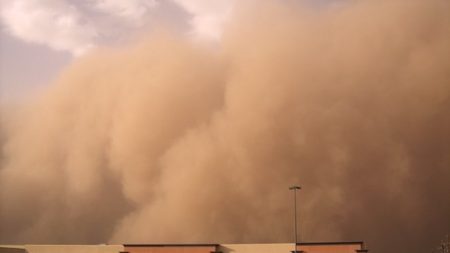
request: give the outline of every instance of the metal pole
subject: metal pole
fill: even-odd
[[[294,189],[294,214],[295,230],[295,253],[297,253],[297,242],[298,238],[297,233],[297,216],[296,199],[296,189]]]
[[[292,186],[288,188],[294,191],[294,230],[295,242],[294,253],[297,253],[297,242],[298,238],[297,233],[297,216],[296,199],[296,190],[300,190],[302,188],[298,186]]]

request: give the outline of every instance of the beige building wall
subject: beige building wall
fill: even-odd
[[[26,253],[25,247],[24,246],[12,245],[0,245],[0,253]]]
[[[30,253],[118,253],[124,250],[123,245],[25,245],[25,249]]]
[[[268,243],[266,244],[223,244],[219,245],[215,244],[191,245],[153,245],[149,244],[133,245],[0,245],[0,253],[119,253],[123,252],[134,253],[219,253],[217,252],[226,253],[291,253],[294,249],[294,243]],[[304,243],[298,246],[298,250],[307,253],[364,253],[368,251],[362,249],[362,242],[340,242],[334,243],[328,242],[326,243]]]
[[[261,252],[268,253],[289,253],[294,250],[294,243],[273,243],[269,244],[222,244],[218,247],[218,251],[220,251],[224,253],[263,253]]]
[[[294,251],[294,243],[289,243],[285,244],[282,243],[278,244],[222,244],[218,247],[218,251],[225,253],[262,253],[260,252],[269,253],[291,253],[291,251]],[[297,249],[298,251],[302,251],[306,253],[355,253],[362,248],[360,243],[351,243],[347,244],[339,243],[334,244],[332,243],[327,243],[325,244],[315,244],[299,245]]]

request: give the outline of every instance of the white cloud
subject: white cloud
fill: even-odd
[[[10,34],[25,41],[45,45],[56,50],[68,51],[75,55],[80,55],[106,40],[120,40],[119,36],[125,36],[136,30],[148,25],[150,15],[155,14],[158,6],[168,1],[172,1],[191,15],[190,19],[186,20],[191,26],[191,33],[198,37],[209,39],[219,39],[223,25],[232,10],[236,0],[2,0],[1,18],[3,25]]]
[[[201,37],[216,39],[220,37],[222,30],[224,24],[230,15],[233,9],[236,0],[173,0],[182,7],[189,13],[193,16],[190,22],[192,26],[194,34]]]
[[[141,24],[148,12],[158,4],[155,0],[91,0],[79,1],[59,0],[11,0],[2,2],[1,17],[2,22],[7,31],[12,35],[24,41],[46,45],[51,48],[57,50],[69,51],[74,55],[81,55],[99,43],[103,36],[108,37],[116,29],[132,29]],[[105,14],[98,17],[93,17],[96,11]],[[120,28],[112,24],[121,24]]]
[[[92,27],[83,17],[76,8],[67,2],[63,1],[43,0],[13,0],[15,1],[4,2],[2,7],[1,14],[2,21],[11,34],[25,41],[48,45],[50,47],[57,50],[66,50],[71,52],[76,55],[81,54],[93,46],[97,33]]]
[[[95,0],[97,1],[92,1],[95,8],[110,15],[120,17],[131,21],[138,22],[152,9],[159,3],[154,0],[126,0],[128,1],[120,0]]]

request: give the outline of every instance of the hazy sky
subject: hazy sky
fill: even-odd
[[[214,43],[220,36],[223,24],[232,11],[236,0],[130,0],[126,1],[116,0],[3,0],[1,7],[0,53],[0,101],[15,101],[23,99],[34,93],[54,79],[62,68],[70,63],[74,57],[79,57],[93,48],[103,45],[118,44],[126,42],[153,29],[163,26],[169,26],[173,29],[177,29],[189,36]],[[301,1],[313,3],[314,6],[337,1],[323,0],[315,1]]]
[[[288,185],[302,184],[300,214],[301,239],[305,241],[365,240],[373,252],[429,252],[449,230],[450,156],[450,50],[450,2],[445,0],[239,0],[2,0],[0,18],[0,243],[209,242],[286,242],[292,239],[291,193]]]
[[[7,0],[2,2],[1,15],[0,48],[1,52],[0,79],[1,94],[0,98],[4,101],[12,101],[23,98],[52,80],[62,68],[71,62],[73,58],[83,55],[90,49],[107,44],[120,44],[160,26],[169,26],[173,29],[178,29],[190,36],[197,37],[207,40],[215,40],[220,36],[221,26],[232,7],[234,1],[222,0],[215,1],[187,0],[134,0],[130,1],[114,0]]]

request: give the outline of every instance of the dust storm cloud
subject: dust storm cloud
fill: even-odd
[[[373,252],[428,252],[450,229],[450,114],[450,2],[437,1],[347,1],[319,10],[304,7],[297,3],[281,4],[273,2],[247,3],[235,10],[235,16],[228,25],[219,46],[206,46],[169,32],[155,33],[137,44],[122,48],[104,48],[77,60],[42,95],[13,113],[2,113],[0,175],[0,243],[68,243],[139,242],[143,243],[222,242],[289,242],[292,237],[292,196],[287,187],[295,182],[304,186],[299,196],[301,237],[305,241],[366,240]]]

